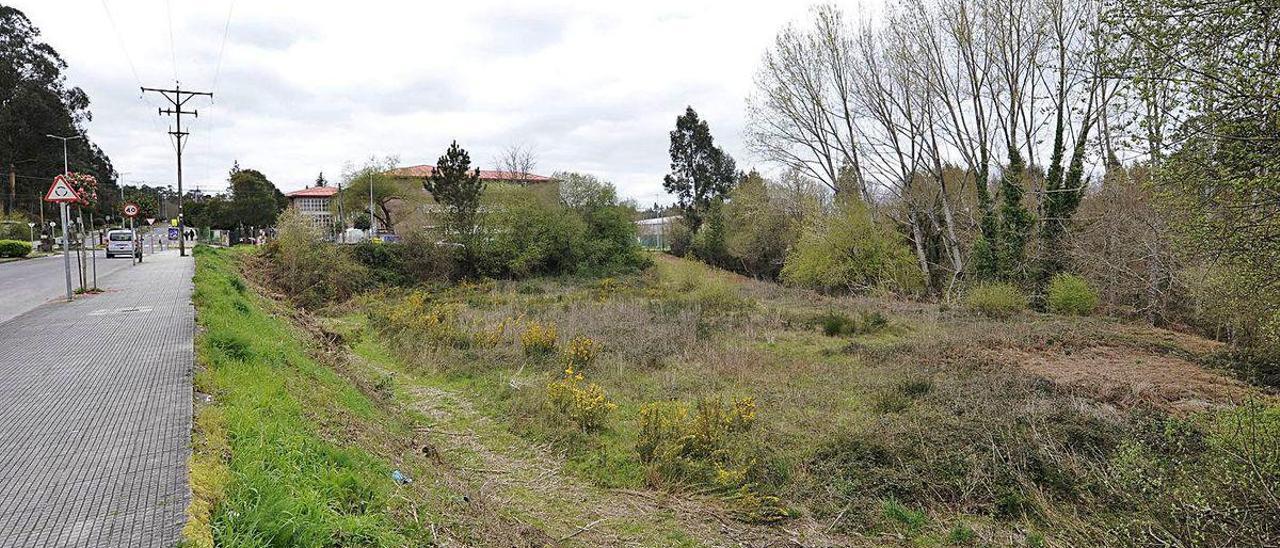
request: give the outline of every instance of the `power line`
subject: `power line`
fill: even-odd
[[[173,32],[172,5],[172,0],[166,0],[166,5],[168,24],[169,37],[171,45],[171,58],[173,69],[174,80],[177,81],[179,80],[176,58],[176,47]]]
[[[226,20],[224,26],[224,32],[221,44],[219,48],[218,58],[215,69],[215,74],[212,85],[212,89],[216,94],[219,79],[223,56],[229,32],[229,27],[235,3],[235,0],[231,0],[229,4]]]

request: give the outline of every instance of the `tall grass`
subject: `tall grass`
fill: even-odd
[[[264,312],[262,301],[241,291],[243,285],[232,263],[235,253],[200,247],[196,249],[195,302],[199,324],[203,331],[196,344],[198,365],[197,390],[211,395],[213,403],[199,410],[192,473],[194,497],[193,520],[185,534],[188,544],[208,546],[401,546],[427,542],[423,530],[395,519],[391,466],[358,447],[337,443],[321,424],[350,416],[370,416],[371,402],[350,384],[310,357],[299,334],[280,319]],[[309,398],[298,391],[313,393]]]

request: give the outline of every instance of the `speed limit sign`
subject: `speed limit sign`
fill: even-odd
[[[140,212],[140,208],[137,204],[131,203],[125,203],[123,210],[124,215],[131,218],[136,217]]]

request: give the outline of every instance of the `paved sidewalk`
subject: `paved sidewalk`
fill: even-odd
[[[142,546],[171,547],[178,541],[189,496],[186,463],[190,450],[194,315],[190,300],[193,259],[170,252],[148,257],[144,264],[115,272],[99,285],[116,288],[103,294],[79,298],[73,303],[48,303],[0,324],[0,546]]]

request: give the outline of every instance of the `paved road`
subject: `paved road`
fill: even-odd
[[[47,302],[65,299],[65,279],[62,255],[57,255],[27,260],[0,263],[0,324]],[[97,266],[98,286],[105,287],[104,280],[132,263],[131,259],[124,257],[108,259],[100,249],[97,254]],[[74,252],[71,259],[73,289],[79,287],[79,279]],[[86,257],[86,280],[92,281],[93,261]]]
[[[0,547],[69,546],[172,547],[178,539],[189,497],[186,464],[190,449],[194,315],[190,301],[193,261],[171,251],[153,256],[137,267],[126,266],[99,278],[100,285],[111,289],[103,294],[79,298],[73,303],[49,302],[0,324]]]

